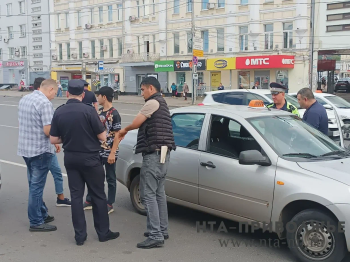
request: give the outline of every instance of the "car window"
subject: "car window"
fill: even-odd
[[[199,141],[205,114],[193,114],[186,113],[182,114],[176,114],[172,116],[172,122],[174,138],[176,146],[178,146],[197,150],[198,148]]]
[[[322,105],[326,105],[327,103],[322,99],[318,97],[315,97],[316,100]]]
[[[299,103],[298,104],[298,100],[293,97],[288,95],[289,94],[285,94],[285,98],[287,102],[288,102],[297,108],[297,109],[301,109],[301,107]]]
[[[343,98],[336,96],[326,96],[326,100],[327,99],[337,107],[339,108],[348,109],[350,108],[350,103],[343,99]]]
[[[261,100],[263,101],[265,105],[272,103],[263,97],[259,95],[252,93],[247,93],[246,96],[246,105],[249,105],[250,101],[253,100]]]
[[[234,105],[243,105],[244,95],[243,93],[239,92],[232,92],[228,93],[225,93],[224,99],[223,103],[225,104]]]
[[[224,156],[238,159],[240,152],[247,150],[251,150],[255,149],[261,151],[261,148],[254,138],[251,135],[241,124],[236,121],[229,118],[216,115],[213,115],[211,121],[209,131],[209,137],[206,150],[207,152]]]
[[[224,99],[224,93],[220,93],[216,94],[213,94],[212,97],[215,102],[219,103],[223,103]]]

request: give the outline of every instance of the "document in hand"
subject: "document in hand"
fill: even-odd
[[[161,154],[160,163],[164,164],[165,162],[166,156],[168,149],[168,147],[166,146],[162,146],[161,149]]]

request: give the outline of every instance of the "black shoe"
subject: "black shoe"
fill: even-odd
[[[146,240],[142,242],[137,244],[137,248],[148,249],[158,247],[160,247],[164,245],[164,241],[162,240],[155,240],[148,238]]]
[[[104,242],[118,238],[120,235],[120,233],[119,232],[115,232],[109,231],[109,232],[106,237],[102,238],[99,237],[99,241],[102,242]]]
[[[150,233],[149,235],[149,232],[145,232],[144,235],[145,237],[149,237]],[[169,239],[169,235],[163,235],[165,240]]]
[[[52,216],[50,216],[48,215],[46,219],[44,221],[45,224],[49,223],[54,221],[56,219]]]
[[[41,224],[43,225],[35,226],[31,226],[29,230],[31,232],[47,232],[56,231],[57,229],[57,227],[52,225],[46,224]]]
[[[87,240],[87,236],[81,241],[77,241],[76,239],[76,243],[79,247],[80,246],[84,245],[84,242]]]

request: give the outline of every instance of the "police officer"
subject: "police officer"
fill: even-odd
[[[86,104],[93,105],[95,108],[97,112],[98,110],[98,105],[96,97],[94,93],[88,90],[89,83],[87,81],[83,80],[81,80],[84,84],[84,90],[85,94],[83,99],[82,102]]]
[[[287,88],[279,83],[273,82],[271,84],[270,82],[271,92],[272,98],[274,102],[267,105],[267,108],[273,108],[283,110],[294,114],[298,116],[299,116],[299,114],[297,108],[285,100],[285,93],[287,90]]]
[[[64,155],[64,162],[67,172],[70,191],[72,200],[71,207],[73,224],[75,231],[75,238],[77,245],[83,245],[87,237],[85,217],[83,207],[83,197],[86,182],[92,201],[94,221],[94,225],[100,241],[103,242],[117,238],[120,234],[116,232],[109,231],[109,218],[107,208],[107,202],[104,187],[105,174],[99,154],[101,148],[100,141],[106,141],[106,133],[97,113],[92,106],[87,105],[81,102],[84,96],[84,83],[80,80],[70,80],[68,84],[68,91],[69,99],[67,103],[56,109],[52,121],[50,135],[50,140],[52,144],[56,144],[63,143]]]

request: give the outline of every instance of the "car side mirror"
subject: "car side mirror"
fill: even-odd
[[[239,156],[239,164],[244,165],[253,165],[270,166],[271,164],[271,163],[268,157],[263,156],[258,150],[249,150],[245,151],[242,151]]]
[[[326,109],[333,110],[333,107],[331,105],[327,104],[325,104],[324,107]]]

